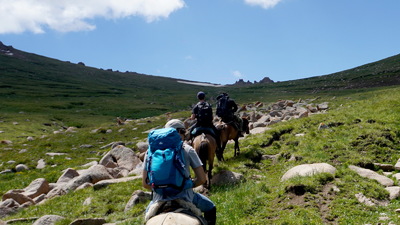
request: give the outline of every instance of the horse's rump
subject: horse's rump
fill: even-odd
[[[146,225],[159,225],[163,224],[167,225],[172,224],[189,224],[200,225],[204,223],[204,219],[203,219],[201,211],[193,203],[180,199],[176,199],[171,201],[159,201],[152,204],[149,208],[145,216]]]
[[[209,181],[212,177],[212,172],[215,154],[216,154],[217,144],[214,138],[210,134],[206,134],[202,133],[202,134],[196,137],[195,138],[193,142],[193,147],[199,156],[203,164],[203,167],[205,172],[207,171]],[[208,163],[208,170],[207,170],[206,166]],[[208,187],[209,186],[209,182],[207,182]]]
[[[146,225],[189,225],[187,224],[194,225],[200,225],[203,223],[199,222],[198,218],[188,215],[184,213],[176,212],[168,212],[170,213],[166,213],[160,214],[151,218],[151,219],[147,221]]]

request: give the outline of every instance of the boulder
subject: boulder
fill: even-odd
[[[136,145],[137,148],[140,153],[146,152],[148,148],[148,143],[146,142],[138,142]]]
[[[30,183],[25,189],[24,187],[24,192],[22,193],[32,199],[42,194],[45,194],[49,192],[50,190],[49,183],[43,178],[38,178]]]
[[[250,129],[250,134],[256,134],[263,133],[267,130],[271,128],[263,127],[258,127],[256,128],[255,128],[251,130]]]
[[[13,199],[9,198],[10,199],[6,199],[5,201],[0,202],[0,207],[16,208],[19,208],[20,206],[20,204]]]
[[[115,184],[118,183],[131,181],[135,180],[140,179],[142,178],[141,174],[140,176],[127,177],[116,179],[109,179],[100,181],[93,185],[93,187],[95,190],[103,188],[111,184]]]
[[[53,225],[58,221],[64,219],[64,217],[56,215],[47,215],[43,216],[36,220],[33,224],[34,225]]]
[[[400,187],[398,186],[390,186],[392,187],[388,187],[384,188],[389,192],[389,198],[390,200],[397,199],[400,195]]]
[[[398,159],[398,161],[396,163],[394,167],[396,170],[400,170],[400,159]]]
[[[45,168],[46,164],[44,160],[45,159],[41,159],[39,160],[38,160],[37,164],[36,169],[41,169]]]
[[[130,199],[126,205],[124,211],[125,212],[129,211],[132,207],[134,207],[136,204],[146,202],[150,200],[151,200],[151,192],[145,192],[141,190],[136,190],[132,195]]]
[[[18,208],[12,208],[0,206],[0,218],[4,218],[11,215],[15,214],[18,210]]]
[[[211,181],[211,184],[214,185],[220,186],[223,185],[236,184],[243,180],[244,178],[245,177],[241,174],[230,171],[224,170],[214,175]]]
[[[75,177],[71,180],[64,186],[63,187],[64,190],[69,191],[74,190],[80,186],[85,183],[90,183],[94,184],[102,180],[110,179],[114,179],[113,178],[108,171],[103,165],[95,165],[90,168],[77,177]]]
[[[32,199],[25,195],[19,190],[11,190],[9,191],[3,195],[2,200],[5,201],[7,199],[12,199],[19,203],[21,205],[27,202],[31,202],[31,203],[35,204],[35,203]]]
[[[50,199],[55,197],[60,196],[67,194],[67,191],[62,188],[64,187],[57,187],[53,189],[48,193],[47,192],[46,199]],[[41,202],[43,202],[42,200]]]
[[[18,164],[15,168],[16,172],[21,172],[27,170],[29,170],[28,166],[27,166],[23,164]]]
[[[385,176],[379,174],[371,170],[367,169],[366,169],[352,165],[350,165],[349,168],[354,171],[361,176],[367,178],[372,179],[377,181],[382,185],[386,186],[387,187],[392,186],[394,185],[394,181],[391,179]]]
[[[58,184],[60,183],[64,183],[68,182],[74,178],[75,177],[79,176],[79,173],[75,170],[71,168],[69,168],[65,170],[63,174],[59,177],[56,183]]]
[[[336,168],[326,163],[316,163],[312,164],[304,164],[296,166],[290,169],[282,176],[281,181],[285,181],[294,177],[299,176],[311,176],[318,173],[328,173],[335,174],[336,170]]]
[[[329,108],[328,104],[330,103],[327,102],[322,103],[317,105],[318,110],[321,110],[319,111],[323,110],[327,110]]]
[[[140,159],[138,157],[133,151],[133,150],[129,148],[122,145],[118,145],[109,152],[100,160],[99,164],[109,168],[121,167],[125,168],[129,171],[131,171],[134,167],[135,169],[136,164],[140,163]]]
[[[88,218],[84,219],[78,219],[72,222],[70,225],[102,225],[106,223],[105,219],[99,218]]]

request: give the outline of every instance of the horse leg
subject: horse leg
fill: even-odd
[[[237,137],[234,141],[235,141],[234,147],[235,151],[234,156],[238,156],[240,153],[239,142]]]
[[[223,153],[225,148],[226,148],[227,142],[223,142],[221,146],[221,148],[217,153],[217,157],[219,161],[224,161]]]

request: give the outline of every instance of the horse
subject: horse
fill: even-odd
[[[145,225],[184,225],[188,224],[195,225],[201,225],[206,223],[202,214],[200,210],[190,202],[185,201],[180,199],[176,199],[171,201],[159,201],[152,204],[149,208],[145,215]]]
[[[163,213],[153,217],[149,220],[147,221],[146,225],[185,225],[189,224],[194,225],[201,225],[202,223],[196,218],[189,215],[182,213],[174,212],[170,212],[168,213]]]
[[[217,148],[217,144],[214,138],[209,134],[201,133],[201,134],[195,137],[192,145],[195,150],[199,156],[203,164],[203,168],[205,172],[207,171],[208,178],[206,186],[210,187],[210,182],[212,178],[212,172],[215,155],[216,150]],[[208,161],[208,170],[206,170],[207,163]]]
[[[220,131],[221,149],[216,153],[219,161],[223,161],[224,160],[223,153],[229,140],[234,140],[235,144],[234,145],[234,156],[236,156],[240,154],[239,141],[240,134],[236,128],[236,126],[232,124],[233,122],[226,123],[222,121],[220,121],[216,124],[216,128]],[[243,120],[242,127],[242,131],[243,131],[247,134],[249,134],[249,122],[247,117],[242,117],[242,122]]]

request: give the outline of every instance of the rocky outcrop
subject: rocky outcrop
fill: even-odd
[[[142,163],[132,149],[126,147],[121,145],[117,145],[101,159],[99,163],[90,163],[91,166],[87,169],[79,170],[79,171],[69,168],[62,172],[56,183],[49,183],[43,178],[39,178],[31,182],[28,186],[23,189],[18,189],[10,190],[3,195],[0,204],[0,218],[10,215],[16,212],[21,208],[28,207],[32,205],[41,204],[47,200],[59,196],[64,195],[71,191],[89,187],[94,187],[99,188],[107,186],[114,183],[125,182],[141,178],[141,176],[131,177],[127,177],[130,172],[142,166]]]

